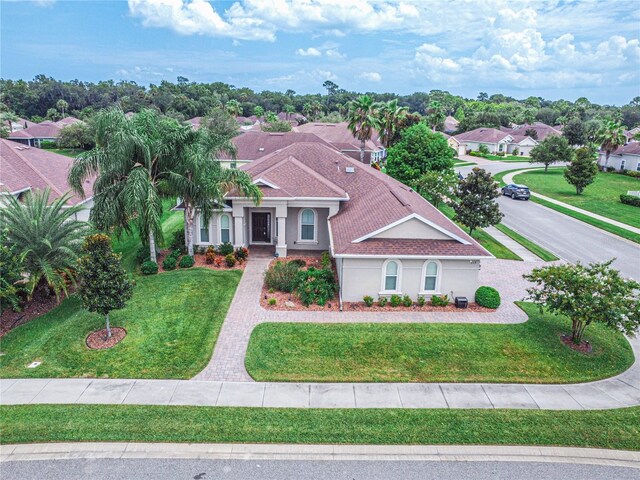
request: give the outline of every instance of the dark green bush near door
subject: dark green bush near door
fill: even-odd
[[[475,294],[475,302],[479,305],[488,308],[494,309],[500,307],[500,297],[498,292],[495,288],[487,286],[480,286],[477,290]]]

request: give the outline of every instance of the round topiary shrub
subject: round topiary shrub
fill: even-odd
[[[145,261],[141,266],[141,273],[144,275],[150,275],[157,274],[158,270],[158,266],[157,263],[149,260],[150,261]]]
[[[479,305],[488,308],[494,309],[498,308],[501,302],[499,292],[495,288],[487,286],[481,286],[476,290],[475,297],[475,302]]]
[[[188,255],[184,255],[180,260],[179,265],[180,268],[189,268],[193,266],[195,262],[193,257]]]
[[[162,265],[164,270],[173,270],[176,268],[177,260],[173,256],[169,256],[163,261],[163,265]]]

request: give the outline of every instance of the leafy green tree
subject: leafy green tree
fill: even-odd
[[[594,147],[581,147],[575,151],[575,156],[564,172],[564,176],[567,182],[576,187],[576,194],[580,195],[588,185],[590,185],[596,178],[598,171],[596,160],[596,153]]]
[[[588,142],[587,135],[585,128],[584,122],[578,118],[573,118],[563,127],[563,136],[567,138],[568,143],[571,145],[584,145]]]
[[[260,118],[264,116],[265,112],[264,108],[261,106],[259,105],[254,108],[253,113],[256,117]]]
[[[76,122],[62,128],[57,139],[57,145],[61,148],[84,149],[92,149],[95,145],[95,131],[91,124],[83,122]]]
[[[469,228],[469,233],[473,234],[474,229],[495,225],[499,223],[503,216],[495,199],[500,196],[498,189],[498,184],[489,173],[482,169],[475,167],[465,178],[459,181],[456,191],[457,201],[451,203],[451,205],[455,212],[454,220],[458,221]]]
[[[544,171],[547,172],[549,165],[558,162],[571,162],[574,153],[566,138],[562,136],[553,135],[546,138],[535,147],[532,150],[530,156],[530,163],[542,163],[545,167]]]
[[[446,114],[440,102],[436,101],[432,101],[429,106],[427,110],[427,120],[433,131],[436,131],[437,128],[441,126],[446,118]]]
[[[406,107],[402,107],[398,105],[398,100],[395,99],[379,105],[379,114],[381,118],[380,139],[387,149],[390,147],[392,138],[393,138],[399,126],[400,122],[406,115],[408,111]]]
[[[242,107],[239,102],[235,99],[232,99],[227,102],[226,107],[227,112],[231,114],[232,116],[237,117],[242,115],[243,111]]]
[[[114,229],[117,236],[124,230],[130,233],[132,225],[138,228],[140,236],[149,248],[151,261],[157,262],[156,241],[162,241],[163,237],[161,226],[162,204],[160,187],[171,174],[185,154],[185,150],[198,140],[198,132],[176,120],[163,116],[154,110],[146,109],[128,118],[118,107],[99,112],[96,116],[96,147],[90,151],[82,153],[75,159],[68,176],[69,183],[75,192],[84,197],[83,184],[88,177],[97,176],[94,186],[94,206],[91,213],[91,219],[101,230]]]
[[[0,208],[0,217],[2,225],[7,229],[6,241],[8,246],[13,248],[23,265],[24,270],[28,275],[25,287],[30,297],[36,288],[42,283],[47,285],[59,298],[62,292],[67,293],[67,282],[75,283],[75,263],[89,225],[85,222],[79,221],[74,218],[84,207],[80,205],[67,206],[70,196],[66,194],[50,202],[50,190],[29,192],[21,203],[12,195],[6,195],[6,208]]]
[[[458,182],[458,178],[453,170],[445,170],[441,171],[427,171],[419,177],[416,183],[416,191],[419,193],[433,205],[437,208],[442,203],[455,200],[456,190]]]
[[[618,123],[614,121],[608,120],[602,126],[596,137],[596,142],[600,144],[605,153],[605,161],[604,168],[606,169],[608,166],[609,157],[617,148],[626,144],[627,139],[624,133],[624,128]]]
[[[126,302],[131,298],[133,291],[133,285],[121,264],[121,255],[113,252],[110,238],[103,234],[96,234],[86,237],[83,247],[83,254],[78,260],[79,293],[85,309],[103,315],[105,319],[107,334],[107,338],[111,338],[111,332],[109,316],[111,311],[124,308]]]
[[[487,93],[485,92],[480,92],[477,97],[477,100],[481,102],[483,102],[487,101],[489,97]]]
[[[378,115],[378,105],[374,103],[373,98],[367,95],[363,95],[357,99],[350,102],[347,115],[348,128],[356,139],[360,141],[360,161],[364,163],[366,141],[370,140],[375,130],[381,128],[381,122]]]
[[[534,268],[530,274],[524,275],[525,279],[535,285],[527,289],[530,300],[552,313],[569,317],[572,323],[571,340],[579,345],[582,341],[586,327],[593,322],[602,323],[611,328],[631,335],[637,332],[640,325],[640,299],[639,295],[640,283],[633,280],[622,277],[618,271],[610,266],[613,260],[601,263],[593,263],[586,266],[579,264],[565,264]]]
[[[455,151],[449,146],[445,137],[440,133],[432,132],[426,124],[420,123],[406,129],[402,132],[400,141],[389,148],[387,152],[387,174],[410,186],[414,186],[416,181],[425,173],[429,171],[446,171],[452,169]]]
[[[10,245],[8,241],[8,229],[0,230],[0,315],[6,308],[10,308],[15,311],[19,311],[21,302],[21,295],[24,290],[22,273],[23,271],[23,264],[18,253],[18,249],[16,245]]]

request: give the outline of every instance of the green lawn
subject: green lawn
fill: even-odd
[[[459,167],[466,166],[477,165],[476,163],[472,162],[463,161],[459,161],[455,163],[454,162],[453,167]]]
[[[164,406],[95,405],[26,405],[22,406],[4,406],[0,411],[1,442],[5,444],[39,442],[119,442],[123,441],[142,442],[291,443],[304,444],[373,444],[544,445],[640,450],[640,407],[610,410],[581,411],[397,409],[285,409]]]
[[[74,158],[84,151],[85,150],[79,149],[69,149],[56,148],[52,149],[47,149],[47,152],[48,151],[66,156]]]
[[[478,241],[482,246],[498,259],[502,259],[522,261],[520,257],[483,230],[481,229],[476,229],[473,233],[472,237]],[[449,206],[445,204],[441,204],[438,208],[441,212],[452,220],[454,216],[454,210]],[[465,227],[460,225],[465,231],[469,231]]]
[[[535,243],[503,224],[497,224],[496,228],[524,247],[538,257],[545,261],[553,261],[560,259],[552,253]]]
[[[488,154],[481,157],[490,160],[494,161],[513,162],[527,163],[530,159],[529,157],[519,156],[515,156],[511,155],[501,156]]]
[[[154,378],[190,378],[205,367],[211,356],[218,335],[241,275],[240,271],[217,271],[193,268],[188,270],[179,270],[147,277],[137,277],[134,295],[125,308],[111,314],[112,326],[121,326],[127,330],[127,337],[113,348],[100,351],[90,350],[86,347],[85,338],[90,332],[104,327],[104,319],[83,309],[78,298],[73,296],[51,311],[15,329],[2,338],[2,350],[4,355],[0,357],[0,378],[47,377]],[[42,365],[31,370],[25,367],[33,361],[41,361]]]
[[[573,351],[561,342],[559,336],[570,331],[570,321],[548,314],[541,314],[532,303],[520,304],[529,316],[529,322],[511,325],[477,324],[371,324],[367,323],[347,324],[269,323],[259,324],[252,333],[245,362],[248,373],[257,381],[310,382],[473,382],[566,383],[584,382],[612,376],[629,368],[634,360],[631,348],[623,335],[600,325],[590,325],[584,337],[593,344],[593,352],[587,355]]]
[[[587,187],[582,195],[576,195],[574,187],[567,183],[563,175],[563,169],[550,170],[546,175],[542,169],[516,175],[514,179],[516,183],[526,184],[533,192],[553,198],[579,208],[640,228],[640,216],[638,208],[630,205],[622,204],[619,198],[620,194],[625,194],[630,190],[640,190],[640,179],[614,173],[598,173],[596,179],[593,184]]]

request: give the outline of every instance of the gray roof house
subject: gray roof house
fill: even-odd
[[[485,145],[491,154],[513,154],[517,151],[518,155],[523,156],[529,156],[530,151],[539,143],[530,137],[520,133],[520,130],[511,130],[508,132],[506,126],[500,129],[480,127],[454,136],[460,145],[460,153],[464,153],[470,151],[478,151],[481,145]]]
[[[336,261],[340,288],[340,298],[344,301],[361,301],[364,296],[408,295],[413,298],[442,294],[472,298],[477,286],[481,260],[492,257],[487,251],[416,192],[396,180],[345,155],[326,143],[314,141],[293,143],[242,166],[264,193],[260,206],[232,191],[227,194],[225,206],[206,223],[197,213],[194,244],[202,246],[215,245],[228,241],[237,246],[268,246],[280,257],[303,250],[329,251]]]
[[[640,171],[640,142],[630,142],[625,145],[620,147],[610,154],[607,166],[613,168],[618,171],[627,170]],[[599,152],[598,163],[600,166],[604,166],[606,161],[606,152]]]

